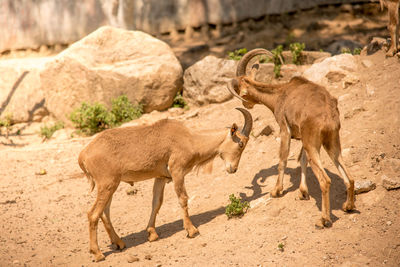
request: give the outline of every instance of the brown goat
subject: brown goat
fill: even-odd
[[[90,243],[90,252],[95,254],[95,261],[103,260],[104,256],[99,249],[97,238],[97,227],[99,218],[101,218],[112,243],[123,249],[125,244],[116,233],[111,223],[110,216],[110,207],[113,195],[121,181],[132,184],[139,181],[155,178],[153,192],[152,211],[147,228],[149,242],[158,238],[155,228],[156,216],[162,204],[165,183],[172,180],[183,212],[183,224],[190,238],[199,233],[197,229],[191,222],[188,212],[188,197],[184,184],[184,176],[194,168],[210,163],[215,157],[220,156],[225,162],[226,171],[230,173],[236,172],[242,153],[248,141],[249,134],[252,128],[252,116],[246,109],[237,108],[244,115],[245,121],[243,128],[240,132],[234,123],[231,128],[211,132],[207,131],[194,132],[180,122],[172,120],[161,120],[152,125],[110,129],[101,133],[80,152],[78,163],[92,184],[92,191],[97,184],[97,198],[93,206],[88,212]]]
[[[391,38],[391,44],[388,51],[386,55],[389,56],[394,56],[399,50],[400,25],[399,10],[399,6],[400,0],[380,0],[381,11],[385,7],[383,6],[387,7],[388,11],[388,15],[389,19],[388,28]]]
[[[341,148],[339,136],[340,122],[336,99],[323,87],[300,77],[292,78],[288,83],[273,85],[255,81],[252,77],[246,76],[246,69],[250,60],[256,56],[261,55],[273,56],[270,52],[264,49],[254,49],[243,56],[237,67],[237,77],[228,84],[228,88],[232,94],[242,100],[243,105],[250,109],[256,104],[262,104],[266,106],[272,111],[279,126],[281,140],[277,183],[275,187],[270,193],[273,198],[281,195],[283,191],[283,178],[289,152],[291,138],[301,140],[303,145],[300,157],[301,169],[301,178],[299,195],[301,199],[309,199],[309,195],[306,180],[307,158],[313,171],[319,182],[322,193],[322,216],[315,225],[320,228],[331,226],[329,193],[331,181],[323,168],[320,158],[320,149],[322,144],[344,179],[347,189],[347,199],[343,206],[343,210],[348,211],[354,209],[354,182],[343,162],[341,154]]]

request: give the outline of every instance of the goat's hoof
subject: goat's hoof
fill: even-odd
[[[330,219],[320,218],[315,224],[316,229],[322,229],[326,227],[327,228],[331,227],[332,225],[332,223]]]
[[[276,198],[282,196],[283,190],[279,190],[278,188],[274,188],[270,193],[270,195],[272,198]]]
[[[197,237],[195,236],[199,235],[199,232],[197,228],[193,226],[193,227],[187,230],[187,237],[192,238]]]
[[[94,261],[97,262],[105,260],[105,256],[99,251],[95,252],[92,250],[90,250],[90,253],[94,254]]]
[[[151,242],[156,241],[159,237],[154,228],[149,228],[147,229],[148,233],[148,241]]]
[[[126,245],[122,240],[118,240],[115,244],[119,250],[123,250],[126,246]]]
[[[300,200],[309,200],[310,198],[309,193],[306,191],[299,191],[298,196]]]
[[[354,203],[351,203],[346,201],[343,205],[342,207],[343,211],[348,212],[349,212],[355,209],[355,207]]]

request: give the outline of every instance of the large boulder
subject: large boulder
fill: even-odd
[[[339,84],[344,88],[359,81],[359,77],[356,73],[357,69],[357,64],[356,60],[354,56],[350,54],[343,54],[327,58],[322,61],[318,63],[313,64],[311,67],[304,71],[303,76],[309,80],[322,85],[329,86],[335,85],[339,87]]]
[[[162,110],[171,106],[174,97],[182,85],[182,67],[169,46],[165,43],[145,33],[137,31],[129,31],[108,26],[101,28],[74,44],[47,63],[45,67],[40,74],[41,84],[46,100],[46,106],[51,114],[57,118],[66,121],[70,112],[84,101],[89,102],[101,102],[109,106],[113,98],[126,94],[131,102],[138,102],[144,105],[144,112],[150,112],[154,110]]]
[[[11,116],[13,123],[32,121],[40,121],[48,113],[44,105],[45,103],[44,95],[40,87],[41,84],[39,76],[40,70],[50,58],[29,58],[25,59],[18,59],[0,60],[0,117]]]
[[[212,56],[207,56],[187,69],[184,74],[184,84],[183,97],[192,105],[200,105],[212,103],[220,103],[228,100],[232,98],[232,96],[227,88],[227,84],[231,79],[235,77],[236,61],[223,59]]]

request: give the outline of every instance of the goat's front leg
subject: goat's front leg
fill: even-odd
[[[158,211],[159,211],[163,201],[164,190],[167,179],[165,178],[156,178],[154,182],[153,191],[152,211],[148,224],[147,229],[148,235],[148,239],[150,242],[158,239],[158,235],[155,229],[155,222]]]
[[[274,189],[270,192],[271,197],[278,197],[282,195],[283,191],[283,178],[285,169],[287,164],[287,160],[289,153],[291,136],[289,130],[287,126],[283,126],[287,129],[282,129],[284,127],[281,127],[281,138],[280,155],[280,160],[278,168],[278,176],[276,184]]]
[[[184,227],[188,234],[189,235],[187,236],[191,238],[196,236],[199,232],[197,228],[193,225],[189,217],[188,208],[188,197],[184,184],[184,176],[180,174],[175,174],[175,175],[171,173],[173,177],[174,187],[179,200],[179,202],[181,206],[183,214],[183,223]]]

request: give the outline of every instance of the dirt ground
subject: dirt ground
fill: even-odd
[[[222,161],[215,159],[214,170],[211,174],[193,173],[186,176],[186,185],[189,196],[189,209],[193,222],[200,231],[200,235],[192,239],[187,238],[182,224],[180,207],[171,183],[166,186],[164,202],[155,224],[161,239],[148,243],[145,229],[151,210],[152,180],[138,183],[133,186],[137,193],[129,196],[125,191],[133,188],[127,184],[121,184],[114,196],[111,210],[114,227],[128,247],[121,252],[111,245],[103,226],[99,223],[99,245],[106,257],[105,261],[93,264],[89,251],[88,225],[86,212],[93,203],[96,192],[89,193],[89,185],[78,167],[77,156],[81,150],[92,138],[70,138],[71,128],[56,132],[56,137],[43,143],[37,133],[39,124],[25,125],[21,135],[12,135],[8,140],[1,136],[0,160],[0,266],[20,265],[33,266],[126,266],[224,266],[228,265],[245,266],[400,266],[400,190],[388,191],[381,186],[381,175],[395,178],[399,176],[400,148],[400,64],[398,58],[385,58],[384,52],[380,51],[370,56],[357,56],[361,81],[346,88],[332,86],[327,89],[338,99],[342,125],[341,136],[344,159],[356,180],[369,179],[377,184],[376,189],[356,196],[356,211],[349,214],[343,212],[340,207],[346,199],[345,186],[325,152],[322,153],[324,166],[332,180],[331,199],[333,226],[328,229],[318,230],[313,226],[321,211],[321,193],[316,179],[309,167],[307,180],[311,197],[309,201],[296,200],[300,176],[300,168],[296,159],[302,144],[292,140],[290,157],[284,180],[284,197],[270,200],[269,192],[274,186],[277,174],[279,130],[271,112],[262,106],[256,106],[252,111],[255,129],[269,125],[275,130],[270,136],[251,137],[243,154],[237,173],[229,175],[224,171]],[[145,115],[139,122],[167,116],[184,120],[187,125],[196,129],[228,126],[233,122],[242,123],[242,116],[233,108],[242,105],[237,99],[225,103],[190,109],[180,115],[175,111]],[[242,218],[228,220],[224,212],[231,193],[250,202],[252,207]],[[374,63],[368,70],[361,62],[366,59]],[[38,175],[43,168],[47,171],[45,175]],[[279,243],[285,247],[283,251],[278,250]],[[129,264],[135,257],[139,260]]]
[[[182,224],[180,207],[171,183],[166,185],[164,202],[156,221],[157,231],[161,239],[148,243],[145,228],[151,212],[152,186],[154,181],[146,181],[133,185],[121,184],[114,195],[111,212],[114,227],[128,247],[120,252],[110,242],[101,221],[98,229],[99,245],[106,258],[104,262],[94,263],[89,252],[89,238],[86,212],[94,202],[96,191],[89,192],[89,184],[82,174],[77,163],[78,154],[94,137],[71,137],[72,129],[59,130],[51,140],[43,142],[37,133],[41,125],[37,123],[17,125],[7,140],[2,132],[0,139],[0,258],[0,266],[127,266],[367,266],[400,266],[400,190],[387,191],[381,184],[382,175],[395,178],[400,176],[400,61],[396,58],[385,58],[384,52],[380,51],[370,56],[358,56],[360,82],[343,89],[340,85],[327,88],[338,99],[342,125],[341,134],[343,156],[355,180],[370,180],[376,183],[376,189],[356,196],[356,211],[349,214],[342,212],[341,207],[346,197],[345,186],[325,152],[322,152],[323,163],[332,182],[330,199],[331,203],[333,227],[317,231],[314,225],[321,212],[321,193],[317,181],[309,166],[307,182],[311,197],[309,201],[297,200],[297,193],[300,180],[300,168],[296,159],[302,144],[293,140],[284,182],[284,196],[272,200],[269,195],[276,181],[279,145],[279,129],[270,110],[258,105],[252,111],[255,130],[270,125],[274,131],[270,136],[251,137],[242,157],[237,174],[226,174],[221,159],[216,159],[212,174],[192,173],[186,176],[186,186],[189,196],[189,210],[193,222],[201,234],[193,239],[187,238]],[[269,48],[285,41],[286,36],[295,36],[294,41],[306,41],[309,48],[327,47],[333,39],[348,38],[365,45],[372,36],[386,36],[385,16],[363,5],[361,10],[333,9],[327,6],[319,19],[314,16],[319,10],[311,10],[304,13],[311,20],[307,25],[298,13],[287,16],[299,20],[271,18],[271,22],[280,25],[268,39],[271,44],[265,46],[265,31],[255,28],[252,44]],[[176,118],[196,129],[224,128],[235,122],[242,123],[242,116],[234,108],[242,105],[235,99],[224,103],[181,111],[174,110],[144,116],[137,123],[162,117]],[[224,212],[231,193],[250,202],[252,207],[242,218],[228,220]],[[222,53],[233,48],[228,43],[241,47],[253,48],[238,39],[229,37],[219,44],[213,43],[204,53]],[[362,64],[363,59],[374,63],[368,68]],[[52,51],[38,51],[38,55],[49,55]],[[126,194],[127,189],[137,193],[131,195]],[[41,170],[46,170],[46,175],[40,175]],[[13,134],[19,129],[21,134]],[[283,251],[277,248],[281,244]]]

